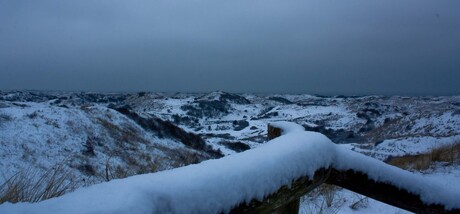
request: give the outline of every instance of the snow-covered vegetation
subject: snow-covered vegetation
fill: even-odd
[[[460,188],[454,188],[443,185],[439,180],[433,180],[420,175],[411,173],[358,153],[339,147],[322,134],[302,131],[302,127],[294,124],[281,123],[273,125],[285,127],[285,134],[254,149],[219,159],[206,161],[198,164],[146,175],[141,175],[96,185],[73,192],[61,197],[52,199],[36,204],[23,203],[14,205],[7,203],[0,207],[1,213],[129,213],[212,213],[227,212],[236,205],[256,199],[260,200],[282,187],[303,176],[312,177],[318,169],[331,167],[341,170],[352,169],[366,174],[375,181],[391,184],[420,196],[421,200],[427,204],[441,204],[447,209],[460,209]]]
[[[307,130],[322,133],[346,150],[353,150],[383,161],[390,161],[402,156],[417,156],[443,146],[448,147],[460,141],[460,97],[392,97],[374,96],[352,97],[339,96],[329,97],[306,95],[262,95],[215,92],[207,94],[176,94],[154,93],[119,94],[36,92],[0,92],[0,184],[13,180],[26,180],[29,185],[38,182],[58,168],[65,180],[62,193],[81,187],[138,174],[161,171],[220,157],[221,153],[229,155],[265,145],[267,124],[279,121],[290,121],[301,125]],[[382,213],[403,212],[342,189],[335,189],[336,197],[331,206],[324,206],[323,212],[360,212],[382,210]],[[442,160],[433,160],[428,164],[428,168],[420,173],[439,179],[450,180],[460,179],[458,162],[447,163]],[[303,200],[312,202],[302,204],[303,212],[315,214],[318,210],[312,204],[321,205],[324,201],[313,194]],[[37,201],[38,196],[33,199],[16,199],[16,201]],[[0,190],[8,189],[4,184]]]

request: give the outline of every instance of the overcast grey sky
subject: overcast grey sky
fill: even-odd
[[[443,95],[460,94],[460,1],[456,0],[330,0],[161,0],[55,0],[0,0],[0,90],[23,89],[97,91],[131,91],[202,92],[218,90],[234,92],[259,92],[339,94],[376,94]]]

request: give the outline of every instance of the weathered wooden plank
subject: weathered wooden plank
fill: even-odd
[[[390,205],[416,213],[460,213],[460,210],[445,210],[443,206],[439,205],[426,205],[421,201],[420,196],[410,193],[404,189],[400,189],[392,185],[375,181],[371,179],[369,179],[367,175],[363,173],[351,170],[343,171],[339,171],[335,169],[332,169],[329,177],[325,183],[336,185],[341,187],[366,196]]]
[[[297,199],[295,199],[278,208],[272,213],[284,214],[284,213],[288,214],[293,213],[298,213],[300,208],[300,197]],[[281,128],[272,126],[273,125],[268,124],[267,129],[267,134],[268,140],[271,140],[278,137],[282,135],[282,131],[283,131]]]
[[[229,213],[275,213],[279,214],[284,213],[298,213],[299,210],[300,198],[326,181],[330,173],[330,169],[318,169],[312,179],[307,177],[303,177],[292,183],[291,187],[285,186],[281,187],[278,191],[273,194],[266,197],[263,201],[253,200],[248,204],[243,203],[232,209]]]

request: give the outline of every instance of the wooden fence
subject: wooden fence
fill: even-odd
[[[420,196],[411,193],[405,189],[402,189],[390,184],[377,182],[369,178],[366,173],[352,170],[342,171],[332,168],[322,169],[316,171],[313,178],[306,177],[302,177],[293,182],[290,187],[286,186],[281,187],[278,191],[260,201],[254,199],[248,204],[240,204],[229,213],[299,213],[300,198],[322,184],[329,184],[341,187],[393,206],[416,213],[460,213],[460,209],[447,210],[441,205],[426,205],[420,198]],[[268,139],[270,140],[280,136],[283,131],[279,128],[268,125]]]

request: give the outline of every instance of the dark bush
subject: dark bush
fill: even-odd
[[[229,101],[238,104],[250,104],[250,101],[243,97],[235,94],[225,93],[225,92],[221,94],[219,100],[222,101]]]
[[[84,148],[82,152],[83,155],[91,156],[95,156],[96,155],[94,149],[95,139],[91,138],[88,138],[84,144],[83,145]]]
[[[221,142],[221,144],[228,148],[237,152],[241,152],[251,149],[249,148],[251,147],[246,144],[239,142]]]
[[[276,97],[270,97],[267,99],[274,101],[285,104],[293,104],[292,102],[287,99],[283,98],[284,97],[280,97],[274,96]]]
[[[249,122],[245,120],[236,120],[234,121],[233,122],[234,130],[236,131],[240,131],[244,129],[249,126]]]
[[[96,171],[92,165],[88,164],[83,164],[79,166],[78,165],[77,169],[84,174],[88,176],[92,176],[96,175]]]

